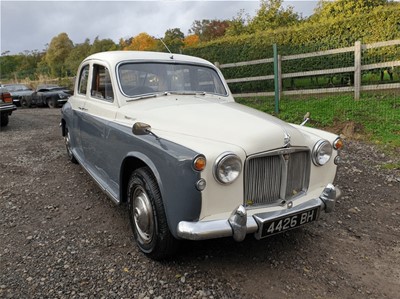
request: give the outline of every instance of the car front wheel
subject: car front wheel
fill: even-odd
[[[78,162],[74,156],[71,147],[71,136],[68,130],[68,128],[65,128],[65,133],[64,140],[66,147],[68,159],[73,163],[76,164],[78,164]]]
[[[178,241],[172,235],[168,227],[167,221],[161,196],[157,183],[152,173],[149,168],[145,167],[135,170],[131,175],[128,186],[128,200],[129,216],[134,238],[140,250],[154,260],[162,260],[174,254],[178,247]]]

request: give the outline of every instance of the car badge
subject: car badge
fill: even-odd
[[[284,135],[284,145],[282,146],[286,147],[290,145],[291,139],[291,137],[285,130]]]

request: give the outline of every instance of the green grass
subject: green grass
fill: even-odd
[[[400,153],[400,92],[395,90],[395,93],[379,94],[362,94],[361,99],[357,101],[354,100],[352,95],[336,95],[322,96],[311,98],[287,98],[281,99],[280,106],[280,113],[276,116],[288,122],[297,123],[301,123],[304,115],[309,111],[311,115],[311,121],[306,125],[328,130],[338,134],[342,134],[349,138],[361,139],[381,146],[388,151]],[[256,98],[236,99],[238,102],[268,113],[274,114],[274,99],[265,98]]]

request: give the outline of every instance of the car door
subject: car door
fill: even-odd
[[[69,102],[71,106],[73,115],[70,119],[70,121],[67,125],[70,135],[71,141],[70,139],[72,149],[76,158],[82,163],[84,163],[85,159],[82,146],[81,137],[81,130],[80,130],[82,119],[84,115],[85,111],[85,105],[89,87],[89,74],[90,66],[91,65],[87,64],[82,66],[79,73],[79,77],[75,91],[73,97],[70,98]]]
[[[109,158],[113,153],[111,142],[109,139],[109,129],[110,123],[114,121],[118,107],[118,104],[115,98],[108,67],[100,62],[93,62],[91,66],[89,79],[90,81],[88,93],[84,108],[84,112],[80,126],[82,145],[87,168],[100,184],[115,198],[117,198],[118,183],[116,178],[111,174],[115,172],[116,165],[112,165]]]

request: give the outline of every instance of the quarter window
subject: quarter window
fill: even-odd
[[[87,86],[89,73],[89,65],[87,65],[83,67],[81,71],[79,80],[78,93],[86,95],[87,90]]]

